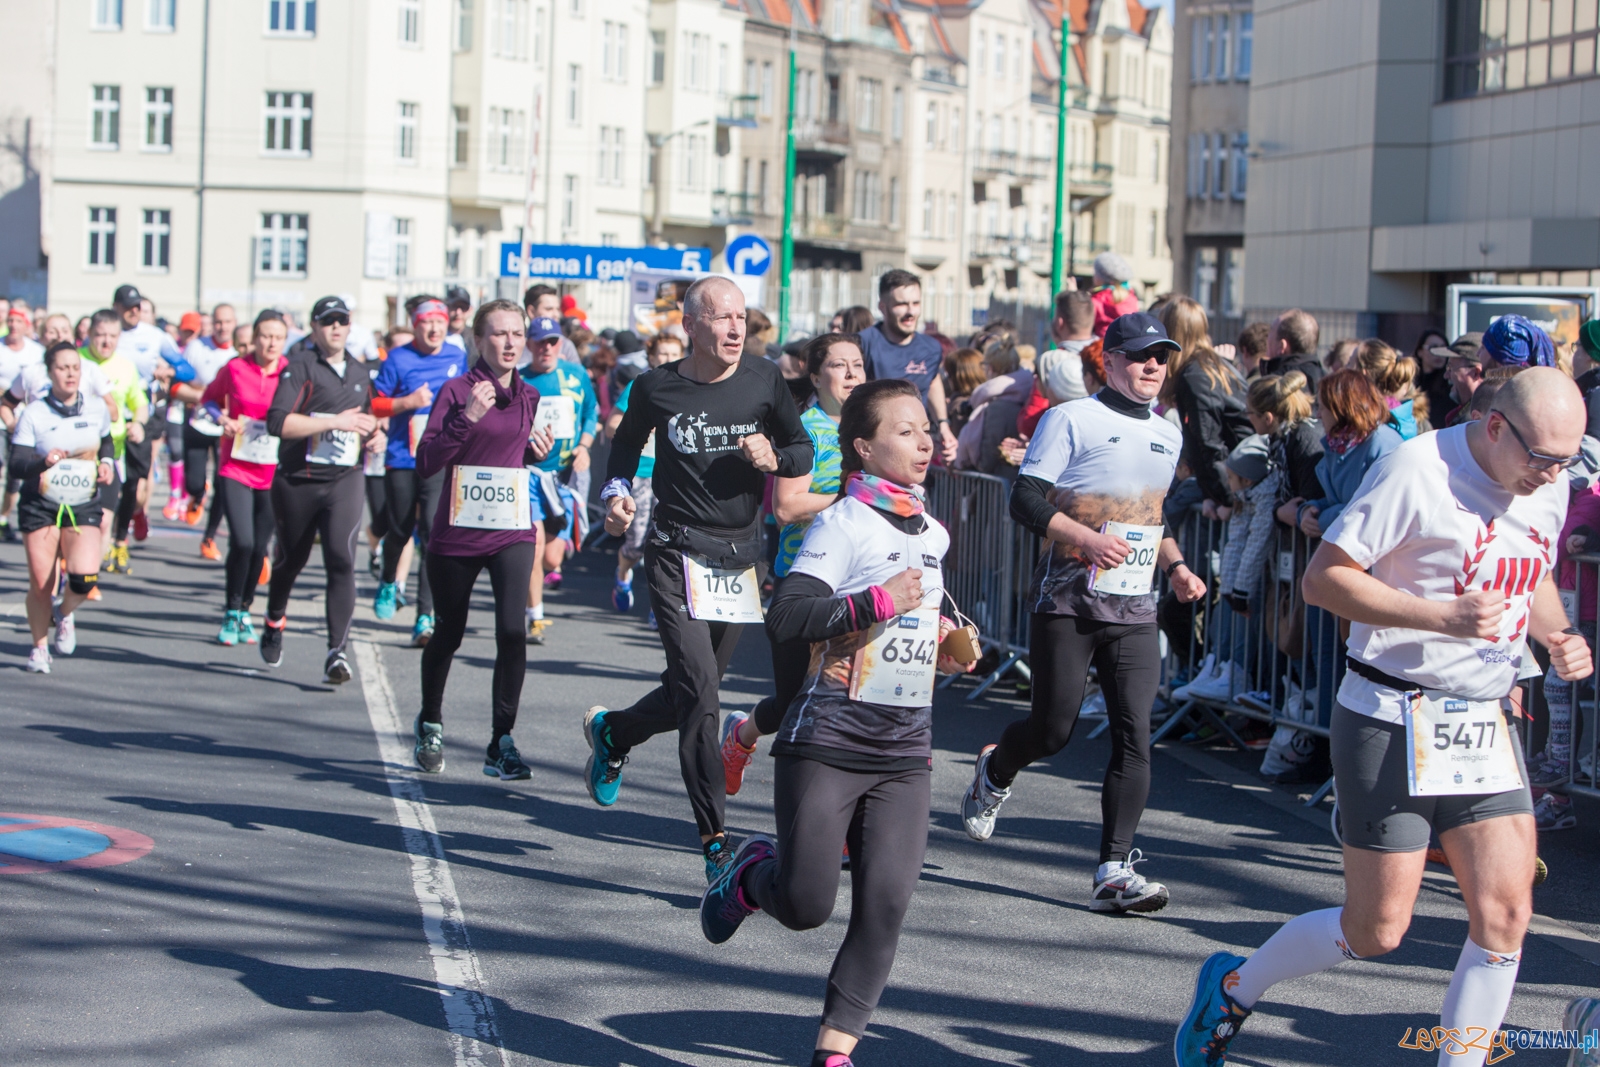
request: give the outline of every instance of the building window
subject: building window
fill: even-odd
[[[310,156],[312,141],[313,94],[298,92],[270,92],[265,93],[265,133],[264,150],[266,154]]]
[[[697,134],[690,134],[685,139],[682,156],[681,189],[697,192],[703,190],[705,177],[704,169],[705,137]]]
[[[859,222],[878,222],[881,218],[881,177],[876,171],[856,171],[855,176],[852,209],[852,218]]]
[[[938,109],[937,104],[930,102],[927,106],[925,124],[925,147],[930,150],[935,148],[937,143],[938,121]]]
[[[857,128],[863,131],[875,132],[881,129],[879,113],[882,88],[882,82],[876,79],[860,78],[857,84]]]
[[[519,170],[522,160],[522,134],[525,127],[525,112],[521,110],[502,109],[490,107],[488,111],[486,134],[487,161],[490,170],[506,172]]]
[[[123,14],[123,0],[91,0],[91,29],[103,31],[118,31],[122,30]]]
[[[817,85],[816,70],[802,69],[798,71],[798,80],[796,96],[796,107],[797,117],[809,121],[815,119],[817,112],[816,101]]]
[[[466,166],[469,161],[470,137],[470,112],[468,107],[455,106],[452,110],[452,165],[456,167]]]
[[[272,34],[302,36],[313,36],[316,31],[317,0],[267,0],[267,31]]]
[[[727,44],[719,44],[717,48],[716,91],[719,97],[725,97],[728,93],[728,86],[730,74],[730,54]]]
[[[962,145],[961,136],[961,125],[962,119],[960,107],[953,107],[950,114],[949,135],[949,144],[954,148],[959,151]]]
[[[893,91],[891,99],[891,139],[897,143],[903,140],[905,121],[905,103],[904,92],[902,88],[896,87]]]
[[[925,191],[922,210],[922,236],[926,238],[933,238],[936,220],[935,194],[931,191]]]
[[[604,25],[603,44],[603,68],[602,75],[604,80],[622,83],[627,82],[629,28],[625,23],[606,21]]]
[[[89,207],[88,212],[88,246],[87,265],[90,269],[111,270],[116,267],[116,231],[117,209],[112,207]]]
[[[145,28],[148,32],[173,32],[175,28],[175,12],[176,0],[147,0]]]
[[[1162,179],[1162,143],[1159,137],[1151,140],[1151,152],[1150,156],[1151,164],[1150,180],[1158,184]]]
[[[306,274],[308,234],[308,218],[306,214],[284,213],[262,213],[257,238],[257,273],[262,276],[300,277]]]
[[[577,229],[577,221],[579,186],[579,178],[575,175],[566,175],[563,179],[563,188],[561,214],[561,220],[562,228],[565,233],[571,233]]]
[[[1251,76],[1253,41],[1253,12],[1241,12],[1236,15],[1237,23],[1237,43],[1235,49],[1235,65],[1234,76],[1236,80],[1248,81]]]
[[[581,66],[572,63],[568,68],[566,116],[569,125],[577,126],[581,123],[582,115],[582,75]]]
[[[1228,135],[1219,132],[1211,135],[1211,148],[1210,153],[1211,173],[1208,177],[1208,184],[1213,198],[1219,200],[1227,198],[1227,189],[1224,178],[1225,166],[1229,156]]]
[[[1235,135],[1232,148],[1231,179],[1231,195],[1234,200],[1242,201],[1246,198],[1248,178],[1248,132],[1240,132]]]
[[[1226,14],[1214,16],[1214,60],[1212,67],[1217,81],[1224,81],[1228,78],[1230,69],[1230,16]]]
[[[1218,272],[1218,250],[1213,246],[1195,248],[1193,265],[1192,296],[1208,314],[1214,314],[1216,310],[1214,302]]]
[[[619,127],[600,126],[599,131],[599,148],[597,174],[597,183],[607,185],[622,185],[622,162],[624,130]]]
[[[837,74],[826,74],[826,80],[827,106],[826,121],[835,123],[840,121],[841,109],[841,77]]]
[[[420,45],[420,24],[422,15],[420,0],[400,0],[398,33],[400,42],[407,45],[416,46]]]
[[[1244,315],[1243,300],[1243,283],[1245,259],[1245,248],[1229,248],[1225,253],[1222,292],[1222,315],[1231,318],[1240,318]]]
[[[410,273],[412,219],[405,218],[394,218],[393,223],[393,277],[407,277]]]
[[[1121,134],[1119,172],[1132,177],[1137,174],[1138,164],[1138,144],[1139,136],[1136,130],[1124,129]]]
[[[993,43],[994,73],[997,78],[1003,78],[1005,73],[1006,42],[1004,37],[996,32]]]
[[[120,85],[96,85],[92,87],[91,100],[90,147],[114,151],[120,147]]]
[[[458,52],[470,52],[473,44],[473,0],[455,0],[455,32],[454,49]]]
[[[684,33],[684,51],[685,55],[683,88],[694,90],[704,90],[707,86],[709,59],[709,37],[703,34],[693,33]]]
[[[769,195],[770,185],[769,160],[760,160],[758,172],[759,173],[758,198],[759,210],[763,215],[771,214]]]
[[[774,65],[769,61],[764,61],[761,66],[761,79],[759,93],[759,100],[760,114],[767,116],[773,115],[775,110],[775,76]]]
[[[492,56],[520,61],[528,59],[528,31],[529,9],[528,0],[494,0],[498,5],[491,20],[490,31],[490,52]]]
[[[979,29],[977,36],[977,43],[974,58],[973,71],[981,77],[986,71],[987,35],[986,31]]]
[[[1193,19],[1191,25],[1191,82],[1199,82],[1209,80],[1212,49],[1212,19],[1208,16]]]
[[[1148,216],[1147,241],[1147,256],[1152,259],[1158,257],[1160,246],[1159,211],[1151,210]]]
[[[898,228],[901,223],[902,206],[901,199],[901,183],[899,177],[891,177],[889,183],[888,210],[888,225],[892,228]]]
[[[664,31],[651,30],[651,85],[659,86],[664,84],[666,75],[666,41]]]
[[[415,163],[417,158],[418,113],[419,105],[415,103],[399,102],[397,108],[396,145],[396,159],[409,163]]]
[[[1115,250],[1120,254],[1127,256],[1135,254],[1136,237],[1135,233],[1136,221],[1136,207],[1130,204],[1117,205],[1116,218]]]
[[[145,92],[143,149],[147,151],[171,152],[173,144],[173,89],[168,87],[147,87]]]
[[[166,272],[170,266],[171,225],[171,212],[167,209],[144,209],[142,213],[141,235],[141,267],[145,270],[155,272]]]
[[[1449,0],[1446,17],[1445,97],[1450,99],[1516,90],[1596,74],[1596,4],[1552,0]]]

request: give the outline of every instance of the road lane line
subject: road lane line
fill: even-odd
[[[387,781],[411,866],[412,881],[443,1007],[456,1067],[487,1067],[491,1063],[507,1064],[490,1001],[484,992],[480,965],[471,944],[461,902],[422,785],[407,770],[411,764],[393,694],[381,662],[379,648],[368,641],[355,641],[354,651],[372,729],[377,739]]]

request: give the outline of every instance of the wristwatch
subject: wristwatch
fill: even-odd
[[[1177,568],[1181,566],[1186,566],[1186,560],[1181,558],[1168,565],[1165,569],[1164,574],[1170,579]]]

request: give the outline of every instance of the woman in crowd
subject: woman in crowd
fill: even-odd
[[[915,385],[889,378],[859,385],[844,406],[838,431],[845,482],[842,499],[819,515],[805,535],[801,555],[769,609],[766,626],[775,642],[812,641],[811,670],[782,723],[774,748],[777,839],[759,833],[748,838],[701,900],[702,930],[711,943],[725,943],[749,915],[763,910],[792,930],[816,929],[833,913],[840,877],[840,848],[847,845],[852,861],[852,902],[849,926],[832,967],[812,1067],[847,1067],[888,980],[902,924],[921,872],[929,819],[933,683],[936,671],[967,668],[935,653],[951,624],[939,615],[943,589],[940,565],[950,543],[945,528],[924,513],[922,485],[935,451],[927,414]],[[916,632],[911,660],[890,657],[880,642]],[[893,632],[881,624],[899,620]]]
[[[1362,342],[1354,339],[1344,339],[1335,342],[1330,348],[1323,360],[1323,366],[1326,372],[1330,374],[1346,368],[1359,350]]]
[[[1319,538],[1354,496],[1368,468],[1401,444],[1400,434],[1388,424],[1389,407],[1371,380],[1360,370],[1349,368],[1324,377],[1318,388],[1318,414],[1324,428],[1324,453],[1316,468],[1322,496],[1296,504],[1297,525],[1308,537]]]
[[[973,391],[968,399],[969,414],[958,435],[957,468],[977,470],[986,473],[1009,473],[1011,466],[1002,453],[1001,444],[1005,439],[1017,437],[1019,417],[1028,398],[1034,391],[1034,374],[1021,365],[1018,347],[1005,342],[995,342],[986,350],[983,365],[987,380]]]
[[[1184,440],[1184,458],[1196,478],[1201,495],[1203,514],[1208,518],[1228,518],[1231,497],[1225,472],[1227,459],[1237,444],[1253,432],[1245,409],[1246,385],[1236,370],[1211,348],[1205,312],[1196,301],[1180,295],[1163,304],[1160,317],[1172,340],[1180,346],[1171,359],[1160,402],[1177,409]]]
[[[806,342],[804,352],[816,402],[802,413],[801,422],[813,444],[813,467],[806,477],[774,479],[773,512],[783,526],[772,574],[780,581],[789,573],[814,518],[838,499],[841,477],[838,427],[843,405],[856,388],[867,380],[863,357],[854,335],[826,334]],[[728,796],[737,793],[760,736],[775,733],[802,683],[810,658],[810,643],[802,638],[782,643],[772,641],[774,695],[761,701],[750,714],[731,712],[723,723],[721,752]]]
[[[1449,339],[1440,331],[1428,328],[1420,334],[1411,354],[1419,369],[1415,386],[1418,392],[1427,397],[1431,418],[1442,418],[1456,405],[1451,394],[1451,383],[1446,375],[1449,350]]]
[[[943,366],[949,386],[947,393],[949,400],[948,409],[952,432],[959,434],[971,415],[970,397],[987,379],[987,373],[982,352],[976,348],[958,348],[945,358]]]
[[[1408,440],[1432,428],[1428,421],[1429,399],[1415,390],[1418,365],[1415,359],[1401,356],[1391,347],[1379,339],[1367,339],[1360,343],[1351,365],[1365,373],[1376,387],[1388,406],[1389,412],[1387,423],[1398,432],[1402,440]]]
[[[287,325],[278,311],[262,311],[253,323],[251,357],[236,357],[223,364],[201,396],[201,407],[222,430],[216,492],[229,527],[229,549],[225,564],[225,618],[215,640],[226,646],[258,643],[249,611],[275,524],[270,492],[278,462],[279,440],[268,432],[265,421],[284,365],[282,356],[288,337]]]
[[[829,333],[855,335],[873,324],[875,316],[869,308],[859,305],[855,305],[836,312],[830,321]]]

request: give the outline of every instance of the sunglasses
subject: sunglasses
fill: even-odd
[[[1570,470],[1584,461],[1581,453],[1566,457],[1551,456],[1531,449],[1518,429],[1504,413],[1498,409],[1491,409],[1490,414],[1499,415],[1528,456],[1528,466],[1535,471],[1544,471],[1558,467],[1564,470]]]
[[[1146,349],[1136,353],[1130,353],[1120,350],[1112,350],[1111,354],[1120,356],[1130,363],[1142,363],[1154,360],[1158,366],[1164,366],[1168,363],[1172,351],[1164,346],[1157,347],[1153,346],[1154,350]]]
[[[335,325],[348,326],[350,323],[350,317],[345,314],[340,313],[336,314],[325,315],[317,320],[318,324],[324,326]]]

